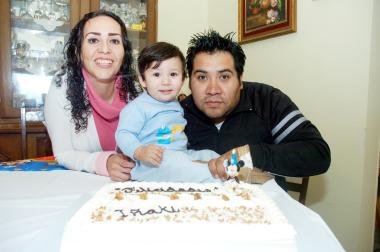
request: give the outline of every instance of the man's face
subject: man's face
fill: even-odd
[[[242,83],[241,78],[239,79],[234,66],[234,61],[232,55],[228,52],[221,51],[210,54],[205,52],[200,53],[195,56],[193,66],[193,70],[190,76],[190,87],[194,101],[196,106],[211,119],[212,119],[214,123],[219,123],[225,120],[226,116],[235,108],[239,101],[240,97],[240,91],[242,88]]]

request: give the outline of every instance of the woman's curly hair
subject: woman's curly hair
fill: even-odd
[[[75,26],[72,30],[65,46],[65,52],[64,54],[65,62],[60,71],[56,74],[55,83],[58,87],[62,85],[63,75],[66,75],[66,80],[67,88],[66,97],[69,101],[71,105],[67,109],[71,110],[72,119],[75,124],[75,128],[76,132],[87,130],[88,121],[88,117],[91,113],[91,107],[85,90],[84,79],[82,72],[83,63],[81,59],[81,48],[83,40],[83,32],[86,22],[91,19],[100,16],[107,16],[112,18],[120,25],[122,41],[125,54],[118,74],[121,76],[120,98],[126,101],[130,101],[137,97],[142,90],[136,81],[136,73],[132,66],[133,62],[132,51],[132,47],[127,35],[127,31],[123,22],[118,16],[108,11],[101,10],[99,11],[87,13]]]

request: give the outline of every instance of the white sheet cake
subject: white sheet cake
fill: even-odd
[[[159,251],[204,251],[208,249],[215,251],[267,251],[296,251],[295,244],[295,231],[272,200],[256,185],[227,182],[223,184],[162,183],[132,182],[112,183],[106,185],[76,213],[66,226],[61,246],[61,252],[84,251],[138,251],[152,250]]]

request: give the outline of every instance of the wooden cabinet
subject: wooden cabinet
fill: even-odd
[[[135,58],[144,46],[156,41],[156,10],[157,0],[83,0],[79,1],[61,0],[2,0],[0,4],[0,27],[1,33],[0,42],[0,161],[7,160],[14,160],[22,158],[22,126],[20,115],[22,107],[33,108],[27,112],[26,133],[24,138],[27,158],[52,155],[51,145],[46,129],[43,124],[43,112],[44,100],[52,77],[63,61],[63,47],[67,40],[71,29],[80,19],[86,13],[100,9],[106,9],[115,13],[121,17],[125,23],[128,31],[128,36],[132,43],[133,51]]]
[[[40,122],[29,122],[27,125],[27,129],[25,138],[26,156],[23,156],[22,148],[22,136],[21,132],[22,130],[20,124],[17,120],[7,120],[1,122],[0,133],[0,161],[5,161],[36,157],[46,156],[52,154],[52,150],[51,143],[45,128]]]

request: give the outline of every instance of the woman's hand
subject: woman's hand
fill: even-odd
[[[114,154],[110,156],[109,156],[106,164],[109,175],[111,179],[111,180],[121,182],[127,181],[131,179],[131,177],[130,173],[135,164],[133,161],[126,156],[122,154]]]
[[[145,146],[141,146],[137,148],[134,154],[134,159],[142,161],[147,162],[153,165],[154,166],[158,166],[161,164],[163,156],[164,148],[160,146],[152,144],[150,144]]]

